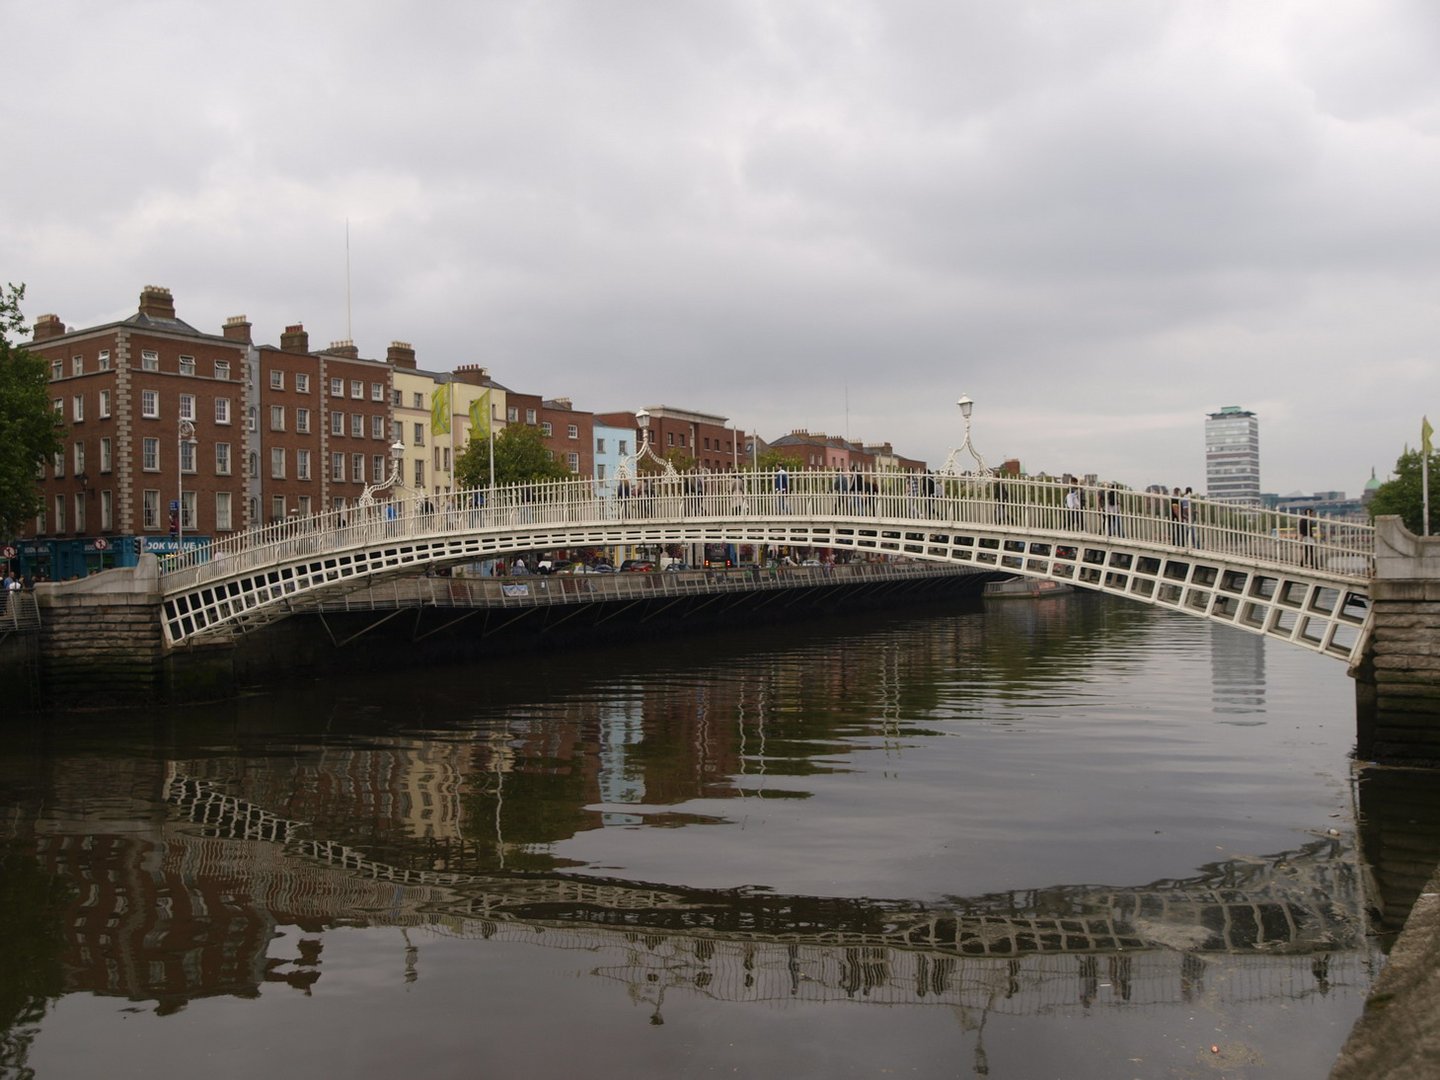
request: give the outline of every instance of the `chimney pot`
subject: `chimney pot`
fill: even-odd
[[[140,294],[139,313],[148,317],[174,320],[176,316],[174,301],[170,289],[162,286],[146,285]]]
[[[280,350],[285,352],[298,353],[309,353],[308,333],[304,329],[303,324],[297,324],[287,326],[281,336]]]

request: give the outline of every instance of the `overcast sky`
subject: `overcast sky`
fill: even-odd
[[[25,313],[83,326],[133,315],[142,285],[170,286],[181,318],[209,332],[243,312],[263,343],[303,320],[315,348],[351,336],[366,357],[408,340],[428,370],[480,362],[503,384],[601,411],[664,404],[724,415],[770,439],[798,427],[880,442],[938,464],[963,435],[957,397],[974,398],[973,440],[989,463],[1018,456],[1028,471],[1094,473],[1129,484],[1204,484],[1203,417],[1231,403],[1259,413],[1264,490],[1360,489],[1374,465],[1383,479],[1427,413],[1440,424],[1440,10],[1432,0],[930,2],[822,0],[598,0],[416,3],[0,0],[9,88],[0,107],[0,277],[28,285]]]

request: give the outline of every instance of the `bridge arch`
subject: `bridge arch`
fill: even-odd
[[[440,499],[421,495],[254,530],[183,554],[162,566],[163,630],[170,648],[236,632],[294,613],[298,604],[432,567],[563,547],[714,543],[786,545],[945,563],[985,571],[1054,580],[1230,625],[1354,663],[1367,633],[1374,533],[1366,524],[1330,523],[1308,542],[1301,541],[1298,517],[1195,500],[1186,519],[1171,515],[1169,499],[1145,493],[1090,488],[1078,508],[1066,505],[1067,487],[1052,482],[993,477],[803,471],[777,482],[775,474],[698,474],[639,483],[626,498],[598,493],[593,482],[576,480],[462,492]]]

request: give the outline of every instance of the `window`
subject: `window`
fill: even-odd
[[[218,425],[229,425],[231,422],[231,414],[230,410],[231,402],[229,398],[217,398],[214,403],[215,407],[215,423]]]
[[[365,472],[365,466],[364,455],[359,453],[354,453],[351,459],[351,475],[354,482],[363,484]]]
[[[47,525],[47,518],[44,510],[42,508],[35,518],[35,531],[37,535],[43,535],[48,532]]]
[[[159,439],[154,437],[147,437],[142,440],[142,471],[159,471]]]
[[[55,533],[60,533],[64,532],[66,527],[65,522],[65,496],[62,494],[55,494],[54,501]]]
[[[671,447],[675,445],[675,432],[667,432],[667,445]]]
[[[256,406],[251,405],[247,407],[247,430],[254,433],[257,429]]]
[[[158,489],[145,489],[142,494],[142,527],[146,530],[155,530],[159,528],[160,493]]]
[[[197,530],[197,502],[198,492],[192,489],[182,491],[180,502],[180,521],[182,528],[193,531]]]
[[[623,457],[628,453],[627,444],[628,440],[622,439],[617,440],[618,453]]]
[[[574,424],[567,425],[567,438],[573,440],[578,439],[579,432],[578,430],[578,426]]]
[[[196,410],[195,412],[196,398],[194,394],[181,394],[179,397],[179,411],[180,419],[194,422],[196,418]]]
[[[606,478],[606,466],[602,463],[598,463],[596,466],[596,479],[603,482]]]
[[[285,407],[280,405],[272,405],[270,408],[270,420],[269,425],[271,431],[281,432],[285,431]]]
[[[272,496],[271,513],[272,521],[278,522],[285,520],[285,503],[284,496]]]
[[[403,424],[399,421],[391,421],[391,443],[399,442],[403,444]]]
[[[552,434],[552,424],[548,421],[540,423],[541,436],[549,438]]]
[[[178,358],[178,364],[179,374],[183,376],[194,376],[196,373],[196,362],[194,356],[185,356],[183,355]]]
[[[295,389],[297,393],[306,394],[310,393],[310,376],[305,373],[295,373]]]
[[[382,455],[374,455],[372,458],[371,471],[371,477],[372,483],[378,484],[383,482],[386,476],[385,463],[385,457]]]
[[[111,472],[113,467],[112,444],[110,437],[102,437],[99,442],[100,462],[100,473],[107,474]]]
[[[111,369],[110,350],[100,350],[98,358],[98,370],[103,371],[107,371]]]
[[[58,380],[64,377],[64,367],[63,360],[57,359],[51,362],[51,380]]]
[[[310,496],[306,495],[301,495],[298,500],[298,509],[301,516],[310,516],[312,512],[312,500]]]
[[[578,474],[579,470],[579,454],[574,452],[569,452],[566,456],[567,465],[570,471]]]
[[[270,466],[272,479],[286,479],[286,450],[282,447],[272,447],[270,453],[271,462]]]
[[[412,399],[412,408],[421,409],[425,408],[423,392],[413,392]]]
[[[85,502],[86,496],[85,491],[74,493],[73,501],[74,517],[74,528],[77,533],[84,532],[86,528],[85,513]]]
[[[247,454],[247,474],[251,479],[259,479],[259,459],[258,452],[250,450]],[[252,515],[258,515],[258,506],[252,506]]]
[[[311,479],[311,451],[307,449],[297,449],[296,475],[297,479],[307,481]]]
[[[331,377],[329,387],[329,396],[333,398],[340,398],[344,396],[344,388],[343,379],[336,377]]]
[[[102,419],[108,419],[111,415],[111,391],[108,389],[103,389],[99,391],[98,410],[98,416]]]
[[[330,434],[333,436],[344,436],[344,413],[339,411],[332,411],[330,414]]]
[[[73,471],[77,475],[85,471],[86,463],[85,447],[83,442],[77,442],[73,444],[72,453]]]
[[[228,381],[230,378],[231,366],[229,360],[216,359],[214,362],[214,377],[218,380]]]
[[[216,532],[233,530],[232,517],[232,497],[231,492],[216,492],[215,503],[215,524]]]
[[[141,361],[142,370],[149,371],[159,371],[159,365],[158,352],[154,350],[142,350]]]
[[[344,482],[345,478],[345,457],[343,453],[336,452],[331,454],[331,478],[332,482]]]
[[[232,470],[231,444],[227,442],[215,443],[215,471],[217,475],[224,476],[230,475]]]
[[[285,373],[281,370],[272,369],[269,373],[269,385],[272,390],[283,390],[285,386]]]
[[[397,389],[392,389],[391,394],[391,405],[396,408],[403,407],[403,392]]]
[[[72,400],[72,414],[74,422],[80,422],[84,420],[84,400],[83,395],[75,395]]]
[[[360,380],[351,380],[350,385],[350,395],[352,399],[363,400],[364,396],[364,383]]]
[[[359,413],[354,413],[350,415],[350,436],[361,439],[364,435],[364,415]]]
[[[419,447],[425,446],[425,424],[416,422],[413,426],[414,439],[412,445]]]
[[[310,410],[306,408],[297,408],[296,413],[296,429],[297,433],[306,434],[310,433],[311,428],[310,423]]]
[[[679,444],[682,448],[686,446],[686,436],[683,432],[679,436]]]
[[[518,408],[513,406],[507,406],[507,422],[512,423],[518,422]]]
[[[113,491],[105,490],[100,493],[100,508],[101,518],[100,527],[103,532],[113,529]]]
[[[72,375],[79,376],[84,374],[83,355],[77,355],[72,358]]]
[[[381,415],[372,415],[371,420],[371,439],[385,439],[385,417]]]
[[[56,479],[65,477],[65,458],[62,450],[53,454],[52,464],[53,474]]]
[[[596,454],[605,454],[605,439],[602,437],[596,437]]]
[[[182,473],[193,474],[197,471],[196,466],[196,452],[198,444],[194,439],[189,440],[180,440],[179,445],[179,451],[180,469]]]
[[[371,383],[371,400],[375,402],[384,402],[385,398],[384,391],[384,383]]]
[[[152,390],[142,390],[141,413],[143,418],[159,418],[159,398],[158,391]]]
[[[418,489],[423,489],[426,483],[425,474],[425,460],[418,458],[414,460],[414,473],[413,486]]]
[[[537,422],[536,409],[526,409],[526,423],[529,425],[533,425]]]

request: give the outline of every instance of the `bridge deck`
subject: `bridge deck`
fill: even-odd
[[[1328,521],[1305,537],[1299,518],[1195,500],[1187,517],[1173,517],[1169,498],[1141,493],[1100,491],[1079,510],[1064,506],[1066,489],[1054,483],[975,477],[942,477],[932,486],[905,474],[872,474],[855,482],[847,473],[803,472],[783,480],[762,474],[724,481],[717,477],[686,476],[645,482],[626,498],[598,496],[592,482],[572,481],[459,493],[437,503],[422,496],[260,529],[186,553],[164,566],[165,632],[170,644],[284,617],[302,595],[342,594],[361,582],[510,554],[561,548],[722,542],[794,546],[873,556],[896,556],[1063,581],[1245,628],[1343,659],[1353,659],[1363,640],[1375,537],[1370,526]]]

